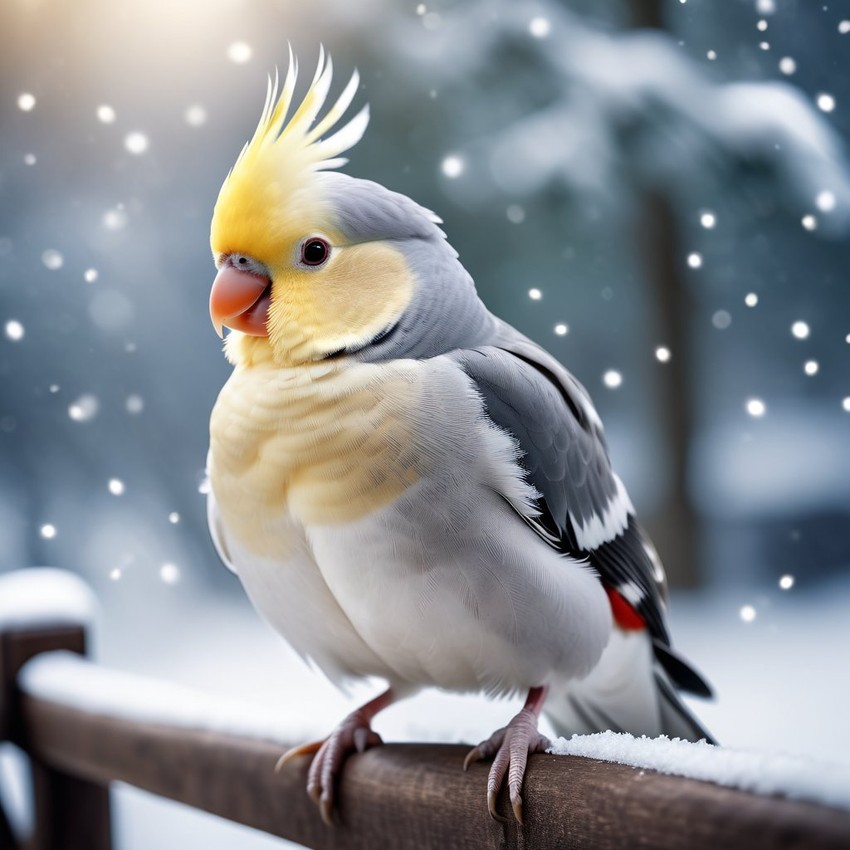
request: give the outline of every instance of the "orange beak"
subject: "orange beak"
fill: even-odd
[[[212,322],[219,336],[223,336],[223,325],[253,336],[268,336],[267,324],[269,307],[271,298],[271,282],[269,278],[240,270],[232,266],[224,266],[219,271],[214,281],[210,295],[210,314]]]

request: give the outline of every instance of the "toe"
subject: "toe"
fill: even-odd
[[[284,766],[284,765],[296,758],[301,756],[314,754],[318,752],[324,744],[324,740],[319,740],[294,747],[284,753],[277,761],[274,769],[277,774]]]
[[[468,752],[464,760],[463,769],[465,773],[472,764],[483,759],[484,757],[480,747],[476,746]]]

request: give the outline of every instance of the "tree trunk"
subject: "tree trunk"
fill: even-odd
[[[670,486],[657,513],[647,525],[664,563],[671,585],[679,587],[693,587],[700,582],[701,572],[699,540],[699,519],[689,496],[687,481],[690,445],[694,421],[690,379],[694,374],[688,329],[692,312],[690,294],[683,270],[684,253],[672,201],[665,195],[653,188],[642,188],[638,207],[642,211],[636,232],[660,332],[660,342],[671,349],[672,359],[659,370],[661,414],[657,423],[662,430],[662,442],[668,449],[672,473]],[[633,27],[664,29],[663,2],[659,0],[635,0],[631,5]]]

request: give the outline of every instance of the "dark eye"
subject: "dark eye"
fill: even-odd
[[[324,263],[328,259],[330,252],[330,246],[325,240],[318,238],[311,238],[303,243],[301,251],[301,262],[306,265],[311,266],[318,266]]]

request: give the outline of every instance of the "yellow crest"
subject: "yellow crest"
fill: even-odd
[[[281,245],[302,232],[307,218],[321,208],[322,200],[310,179],[316,171],[336,168],[348,162],[339,155],[353,147],[362,137],[369,120],[368,104],[345,124],[337,126],[351,103],[359,85],[359,76],[356,70],[341,95],[321,119],[317,118],[326,101],[332,80],[332,62],[321,47],[316,72],[306,95],[287,122],[299,69],[290,48],[289,66],[279,97],[277,76],[269,80],[265,104],[257,128],[222,185],[215,207],[211,228],[211,245],[214,255],[237,251],[248,254],[262,262],[273,264]],[[332,130],[332,134],[323,139],[322,135]]]

